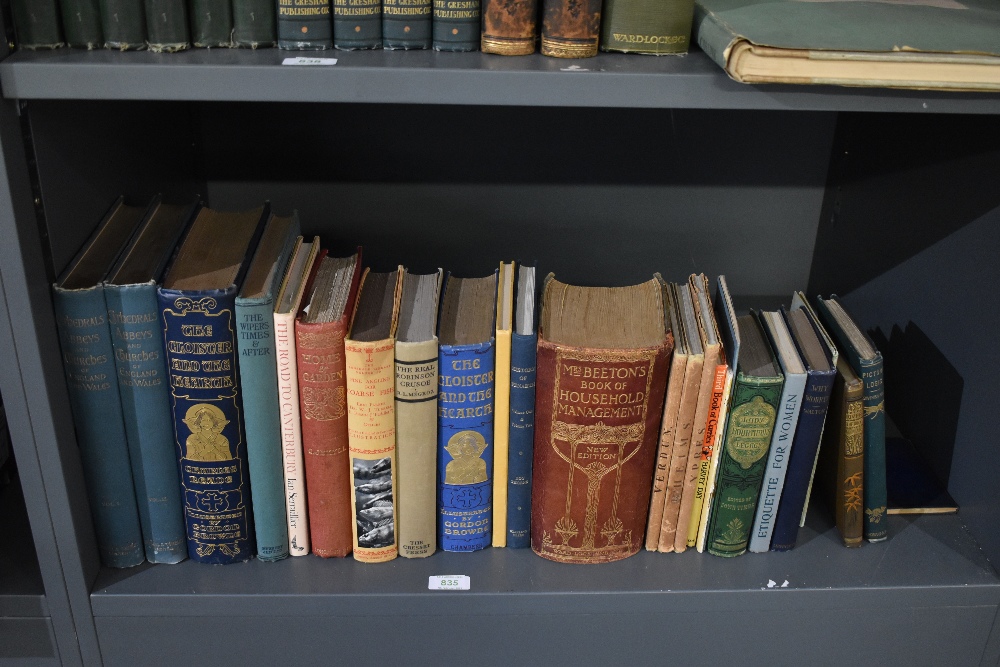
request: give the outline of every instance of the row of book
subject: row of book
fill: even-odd
[[[546,278],[537,319],[534,268],[507,263],[484,278],[362,270],[361,248],[347,257],[330,257],[318,238],[302,238],[296,216],[274,216],[267,206],[240,214],[156,200],[144,208],[117,201],[54,287],[54,301],[70,396],[102,560],[111,568],[150,562],[276,560],[292,555],[347,556],[368,562],[494,547],[526,547],[551,560],[588,563],[618,560],[640,550],[679,551],[694,546],[721,556],[794,547],[826,421],[824,474],[846,545],[886,538],[882,358],[835,298],[817,300],[816,312],[800,293],[787,310],[736,316],[723,276],[713,298],[703,274],[676,285],[659,278],[626,288],[577,287]]]
[[[25,48],[55,48],[64,46],[126,50],[147,48],[159,52],[177,52],[192,47],[278,47],[291,50],[354,49],[432,49],[444,51],[477,51],[506,55],[534,54],[539,37],[543,55],[574,58],[594,56],[600,43],[602,50],[660,54],[687,52],[689,46],[694,0],[676,0],[649,6],[648,0],[603,0],[549,0],[514,0],[277,0],[147,0],[13,0],[19,44]],[[543,18],[539,31],[539,8]]]

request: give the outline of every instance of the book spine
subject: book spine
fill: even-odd
[[[294,328],[294,313],[273,313],[275,336],[278,400],[280,413],[284,492],[290,556],[306,556],[311,550],[307,504],[307,488],[305,474],[300,412],[300,403]]]
[[[806,373],[785,374],[785,381],[774,428],[763,480],[757,503],[751,539],[748,547],[750,552],[761,553],[769,551],[777,511],[783,492],[789,459],[792,453],[806,381]]]
[[[565,58],[574,58],[591,57],[597,54],[602,5],[601,0],[543,0],[543,23],[541,33],[541,55]],[[444,0],[434,0],[439,3]]]
[[[704,357],[697,355],[689,355],[685,369],[684,378],[671,457],[664,508],[658,547],[659,552],[673,552],[675,547],[679,519],[683,498],[683,494],[694,423],[694,415],[697,405],[697,399],[703,367]]]
[[[114,286],[108,284],[105,289],[124,423],[132,466],[135,491],[145,547],[146,559],[152,563],[177,563],[187,558],[187,551],[180,480],[172,433],[173,428],[164,358],[162,332],[159,325],[155,283],[142,285]]]
[[[785,484],[774,525],[770,548],[774,551],[786,551],[795,547],[799,526],[799,522],[813,470],[831,394],[835,372],[818,373],[810,372],[808,377],[786,474]]]
[[[141,49],[145,47],[146,41],[145,14],[143,0],[100,0],[100,7],[102,22],[102,29],[106,48],[121,50]]]
[[[354,541],[354,559],[371,563],[393,560],[398,554],[396,537],[397,491],[395,446],[396,438],[394,400],[395,388],[394,339],[367,342],[345,340],[348,433],[353,492],[352,498]]]
[[[636,554],[642,546],[656,455],[670,346],[621,350],[576,348],[553,344],[539,338],[536,407],[537,418],[531,529],[533,551],[542,557],[559,562],[578,563],[612,562]],[[613,380],[593,382],[586,378],[609,378]]]
[[[692,510],[699,472],[708,414],[712,396],[712,383],[718,372],[719,349],[716,345],[713,349],[706,347],[701,379],[698,392],[696,408],[693,419],[693,426],[686,465],[681,504],[679,509],[675,537],[674,552],[681,553],[688,548],[688,535],[692,521]]]
[[[719,463],[721,459],[720,450],[723,440],[729,413],[731,394],[734,382],[734,369],[730,367],[727,371],[722,400],[722,405],[719,415],[715,438],[713,445],[713,455],[711,459],[699,523],[696,547],[698,553],[703,553],[706,547],[707,533],[715,491],[718,479]]]
[[[601,50],[661,55],[687,52],[690,39],[693,9],[693,0],[673,0],[666,2],[655,0],[605,0],[601,25]]]
[[[829,415],[824,428],[820,450],[820,459],[816,474],[818,480],[816,488],[822,488],[832,500],[836,524],[844,545],[848,547],[859,547],[863,540],[865,518],[864,507],[865,468],[863,383],[845,381],[843,373],[838,371],[830,400]]]
[[[85,48],[89,50],[102,47],[104,43],[101,28],[100,8],[96,0],[60,0],[60,6],[62,14],[63,27],[67,43],[72,47]]]
[[[718,432],[728,366],[724,363],[716,366],[709,402],[706,424],[699,448],[695,483],[693,487],[693,494],[685,540],[686,547],[696,547],[700,523],[708,488],[708,481],[714,455],[715,444],[718,440]],[[696,442],[692,447],[699,446]]]
[[[119,568],[135,566],[144,561],[143,540],[133,484],[132,473],[119,393],[103,286],[82,290],[55,289],[54,305],[70,401],[95,529],[98,549],[104,566]]]
[[[712,13],[707,11],[701,4],[696,2],[694,6],[692,29],[692,39],[706,55],[724,70],[727,70],[727,54],[730,46],[737,38],[724,22]]]
[[[438,341],[436,337],[431,340],[419,342],[397,342],[395,352],[395,390],[398,509],[397,526],[399,552],[402,557],[420,558],[432,555],[436,549],[436,503],[438,364]]]
[[[480,28],[481,0],[433,0],[432,37],[432,49],[439,51],[462,52],[475,51],[479,49],[481,38]]]
[[[272,47],[276,45],[275,4],[272,0],[233,0],[232,6],[233,28],[233,45],[239,47],[259,48],[264,47]]]
[[[232,47],[232,39],[233,21],[230,0],[190,0],[191,12],[192,40],[195,47],[201,48]]]
[[[432,45],[432,0],[382,0],[382,48],[391,50],[430,49]]]
[[[510,425],[508,470],[507,548],[526,548],[530,546],[530,521],[536,373],[536,358],[537,336],[514,333],[512,339],[510,397]]]
[[[12,0],[12,8],[19,47],[31,50],[61,48],[64,44],[58,16],[59,10],[56,0]]]
[[[439,546],[446,551],[470,552],[490,546],[492,537],[491,518],[494,418],[495,346],[492,340],[476,345],[439,345],[438,449],[438,496],[439,500],[438,537]]]
[[[350,464],[348,446],[345,351],[344,346],[346,322],[306,323],[296,320],[295,327],[300,414],[305,468],[306,493],[312,551],[322,557],[344,557],[350,554],[353,546]]]
[[[381,0],[333,0],[333,47],[342,50],[360,50],[382,48],[382,27],[383,13]]]
[[[315,0],[290,0],[290,2],[279,2],[277,10],[277,35],[279,48],[294,50],[323,50],[333,48],[332,35],[332,20],[330,3],[325,0],[316,5]]]
[[[235,286],[225,290],[183,291],[159,288],[158,297],[172,400],[175,442],[179,454],[186,520],[189,558],[203,563],[222,564],[245,561],[253,555],[253,540],[243,405],[237,373],[236,342],[234,317]]]
[[[537,31],[537,0],[482,0],[482,17],[481,50],[486,53],[505,55],[528,55],[534,53]]]
[[[494,413],[493,467],[492,478],[493,482],[492,517],[492,546],[496,548],[506,547],[507,529],[508,487],[509,482],[508,471],[510,423],[511,332],[498,330],[495,339]]]
[[[647,551],[657,551],[662,527],[662,520],[665,509],[673,445],[676,430],[685,370],[688,356],[675,353],[672,357],[660,432],[650,505],[650,509],[646,532],[645,547]]]
[[[758,498],[782,389],[782,378],[749,378],[741,374],[736,377],[731,408],[721,455],[719,474],[707,536],[707,550],[714,555],[730,557],[740,555],[746,551]]]
[[[145,10],[147,33],[147,41],[149,49],[154,52],[176,52],[190,48],[190,40],[186,4],[185,0],[145,0]]]
[[[273,316],[273,297],[257,300],[237,299],[235,311],[239,346],[239,367],[245,411],[247,448],[252,506],[258,558],[263,561],[276,561],[289,556],[284,489],[280,410],[278,397],[275,334]]]
[[[886,515],[887,503],[885,441],[885,401],[883,360],[878,354],[872,362],[860,365],[859,373],[864,385],[864,485],[865,517],[864,538],[872,543],[888,539],[888,528]]]

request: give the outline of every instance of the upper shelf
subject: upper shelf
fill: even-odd
[[[657,108],[687,108],[1000,114],[1000,94],[953,93],[813,86],[739,84],[727,78],[720,68],[699,50],[680,58],[606,54],[587,59],[567,60],[539,56],[508,57],[476,53],[445,53],[430,51],[359,51],[293,52],[274,49],[197,49],[175,54],[140,52],[89,51],[66,48],[52,51],[19,51],[0,63],[0,88],[7,99],[189,100],[202,101],[327,102]],[[334,66],[282,66],[283,59],[295,56],[337,58]]]

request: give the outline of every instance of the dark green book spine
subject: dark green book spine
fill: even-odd
[[[604,51],[613,51],[652,54],[675,54],[688,52],[693,14],[693,0],[604,0],[602,15],[600,49]]]
[[[232,47],[233,20],[230,0],[191,0],[191,24],[193,46],[201,48]]]
[[[271,0],[233,0],[233,46],[254,48],[265,47],[272,47],[276,45],[275,10],[275,3]]]
[[[765,469],[783,385],[783,377],[747,377],[740,372],[735,381],[720,463],[717,483],[707,535],[707,550],[714,555],[730,557],[746,552]]]
[[[443,51],[479,51],[481,38],[481,0],[433,0],[433,34],[432,45],[434,50]]]
[[[278,0],[277,29],[279,48],[291,50],[322,50],[332,48],[332,20],[330,3],[326,2],[318,5],[308,0]]]
[[[432,37],[432,0],[383,0],[382,10],[383,14],[382,23],[383,38],[382,45],[384,49],[431,49]]]
[[[92,49],[103,47],[103,36],[101,28],[100,10],[97,0],[60,0],[64,31],[67,43],[73,47]]]
[[[21,48],[32,49],[40,49],[57,48],[64,45],[59,23],[58,10],[56,0],[13,0],[13,10],[18,43]]]
[[[146,46],[145,14],[142,0],[100,0],[100,6],[103,30],[106,48],[122,50],[141,49]]]
[[[175,52],[190,48],[190,38],[185,0],[145,0],[145,7],[147,31],[147,41],[150,50],[156,52]]]
[[[335,48],[345,50],[354,50],[382,48],[382,7],[381,0],[333,0],[333,44]]]

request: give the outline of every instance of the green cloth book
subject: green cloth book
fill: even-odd
[[[693,10],[693,0],[604,0],[602,15],[600,49],[604,51],[626,52],[659,55],[687,53],[689,47]]]
[[[1000,90],[1000,4],[992,0],[916,0],[888,2],[837,0],[822,2],[794,0],[696,0],[693,32],[696,43],[735,80],[747,83],[800,83],[932,89],[973,90]]]

